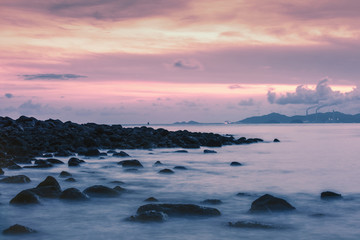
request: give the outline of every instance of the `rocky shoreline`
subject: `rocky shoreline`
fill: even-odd
[[[209,133],[190,132],[185,130],[181,131],[169,131],[161,128],[155,129],[148,127],[143,127],[125,128],[120,125],[107,125],[91,123],[83,124],[79,124],[68,121],[66,122],[51,119],[43,121],[30,117],[22,116],[15,120],[8,117],[0,117],[0,167],[7,167],[4,160],[13,160],[15,163],[24,161],[24,158],[43,156],[60,156],[65,157],[77,154],[87,156],[100,156],[98,149],[141,149],[164,148],[200,148],[201,146],[212,147],[220,147],[225,145],[246,144],[261,142],[264,140],[257,138],[251,138],[247,139],[244,137],[237,139],[230,135],[224,136],[219,134]]]

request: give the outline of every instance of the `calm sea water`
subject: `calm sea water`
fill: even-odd
[[[186,129],[192,131],[231,134],[237,137],[262,137],[266,142],[257,144],[216,148],[217,154],[202,154],[205,148],[188,150],[188,153],[174,153],[175,149],[126,150],[130,155],[143,163],[144,168],[136,172],[127,172],[116,164],[120,159],[109,156],[104,159],[92,158],[85,159],[87,163],[78,168],[69,168],[65,166],[58,166],[51,169],[25,169],[18,171],[6,171],[6,176],[22,174],[29,176],[33,182],[26,184],[0,184],[0,231],[16,223],[36,229],[39,233],[32,235],[17,237],[0,236],[1,239],[119,239],[284,239],[360,239],[360,146],[360,124],[303,124],[301,125],[199,125],[155,126],[171,130]],[[129,191],[116,199],[92,199],[85,203],[72,203],[51,199],[42,199],[40,206],[12,206],[8,204],[10,199],[23,189],[34,187],[49,175],[56,177],[63,189],[74,187],[83,190],[90,185],[101,184],[111,187],[117,186],[112,181],[119,180],[125,183],[121,185]],[[206,199],[221,199],[223,204],[214,206],[222,212],[221,217],[207,218],[189,218],[173,217],[162,223],[138,223],[125,221],[127,217],[134,215],[138,207],[144,204],[143,200],[151,196],[155,197],[164,203],[192,203],[197,204]],[[266,193],[284,198],[298,209],[292,213],[252,214],[247,213],[253,200]],[[248,220],[281,226],[275,230],[230,228],[226,223]],[[320,199],[320,192],[329,190],[341,193],[345,199],[337,201],[324,201]],[[184,165],[188,170],[176,170],[174,175],[162,175],[157,172],[163,168],[171,168]],[[63,170],[70,171],[77,182],[70,184],[57,176]],[[233,161],[242,162],[243,166],[232,168],[229,164]],[[160,167],[152,166],[157,160],[165,164]],[[281,143],[272,143],[273,138],[281,139]],[[238,192],[246,193],[246,196],[236,196]],[[69,158],[58,158],[65,161]]]

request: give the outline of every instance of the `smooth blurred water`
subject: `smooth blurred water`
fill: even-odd
[[[39,233],[27,236],[11,237],[0,235],[0,239],[157,239],[313,239],[360,239],[360,160],[360,124],[292,124],[290,125],[179,125],[157,126],[172,130],[186,129],[190,131],[229,134],[239,137],[259,137],[265,139],[264,143],[216,148],[217,154],[204,154],[203,149],[191,149],[186,153],[174,153],[175,149],[125,150],[131,157],[140,160],[145,167],[136,172],[128,172],[116,163],[122,159],[109,156],[104,159],[90,158],[80,168],[70,168],[65,165],[47,169],[25,169],[18,171],[6,171],[5,176],[24,174],[30,177],[33,182],[26,184],[0,184],[0,231],[16,223],[36,229]],[[111,187],[117,186],[110,181],[120,180],[128,191],[118,198],[112,199],[94,198],[85,203],[72,203],[54,199],[42,199],[40,206],[13,206],[8,204],[11,198],[24,189],[34,187],[49,175],[56,177],[62,188],[75,187],[82,190],[91,185],[102,184]],[[191,203],[198,204],[208,198],[223,200],[223,204],[214,206],[222,212],[221,217],[207,218],[184,218],[172,217],[163,223],[137,223],[126,221],[127,217],[134,215],[138,207],[144,204],[144,199],[153,196],[165,203]],[[253,200],[266,193],[284,198],[298,209],[292,213],[252,214],[247,213]],[[277,230],[239,229],[227,226],[227,222],[235,222],[241,220],[250,220],[277,225],[282,228]],[[320,192],[329,190],[341,193],[345,199],[337,201],[320,201]],[[189,170],[176,170],[174,175],[162,175],[157,172],[164,168],[171,168],[184,165]],[[77,182],[69,183],[58,177],[62,170],[70,171]],[[244,163],[239,167],[230,167],[232,160]],[[165,166],[152,166],[157,161],[161,161]],[[281,139],[281,143],[272,143],[273,138]],[[246,196],[235,196],[240,192],[246,193]],[[58,158],[65,161],[69,158]]]

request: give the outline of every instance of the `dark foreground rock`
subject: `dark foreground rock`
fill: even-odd
[[[261,139],[243,138],[236,139],[232,136],[224,136],[219,134],[209,133],[190,132],[186,130],[170,131],[161,128],[157,129],[146,127],[124,128],[120,125],[106,125],[90,123],[84,124],[77,124],[69,121],[65,122],[51,119],[43,121],[38,120],[32,117],[22,116],[15,120],[8,117],[0,117],[0,151],[4,152],[3,156],[0,156],[0,167],[5,168],[9,167],[9,161],[17,157],[29,157],[42,156],[49,153],[55,153],[54,156],[71,156],[75,153],[87,156],[100,156],[98,149],[140,149],[163,148],[199,148],[200,146],[209,147],[220,147],[224,145],[257,143],[262,141]]]
[[[0,180],[1,183],[27,183],[31,182],[30,178],[24,175],[15,175],[17,176],[12,176],[6,177]]]
[[[285,200],[280,198],[275,197],[269,194],[265,194],[254,201],[251,206],[250,212],[254,213],[263,212],[273,212],[286,211],[295,210],[295,207],[294,207]]]
[[[101,185],[96,185],[89,187],[84,190],[83,193],[91,197],[105,198],[109,198],[118,197],[120,194],[120,192],[114,189]]]
[[[150,211],[162,212],[170,216],[205,216],[209,217],[213,216],[217,216],[221,215],[220,211],[218,209],[200,206],[192,204],[148,204],[142,206],[138,208],[137,213],[137,214],[141,214]]]
[[[341,194],[329,191],[324,191],[326,192],[322,192],[320,197],[321,197],[322,200],[331,200],[342,199],[342,195]]]
[[[28,204],[39,204],[40,202],[38,197],[35,193],[30,190],[24,190],[19,193],[12,199],[10,200],[10,204],[17,204],[21,205]]]
[[[16,224],[12,226],[4,230],[3,229],[3,234],[6,235],[16,235],[23,234],[36,233],[36,231],[28,227],[17,224]]]
[[[68,160],[68,165],[69,167],[73,167],[80,166],[80,164],[86,162],[83,160],[79,160],[81,159],[73,157]]]
[[[143,165],[140,163],[141,162],[135,159],[131,159],[133,160],[124,160],[117,163],[123,167],[128,168],[128,167],[135,168],[133,167],[138,168],[143,168]]]
[[[62,199],[67,200],[80,201],[87,200],[90,198],[85,194],[83,193],[79,190],[75,188],[69,188],[65,190],[61,193],[61,194],[59,198]]]
[[[29,189],[29,190],[33,192],[39,196],[45,198],[58,198],[61,194],[62,193],[61,188],[58,182],[54,177],[50,176],[49,176],[35,188]]]

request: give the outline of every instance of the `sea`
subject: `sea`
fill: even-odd
[[[5,170],[5,176],[24,174],[32,180],[29,184],[0,184],[0,231],[14,224],[19,224],[35,229],[37,233],[18,236],[0,235],[0,239],[58,240],[83,239],[89,240],[108,239],[138,240],[145,239],[197,240],[228,239],[313,239],[322,240],[349,239],[360,240],[360,124],[259,124],[255,125],[215,124],[199,124],[197,125],[155,125],[150,127],[167,129],[172,131],[183,130],[229,134],[235,137],[262,138],[265,142],[247,145],[234,145],[215,148],[186,149],[187,153],[175,151],[182,149],[123,150],[132,157],[119,159],[110,155],[100,158],[82,158],[87,162],[78,167],[69,167],[65,164],[46,169]],[[41,205],[16,206],[10,205],[9,201],[20,191],[37,186],[47,176],[53,176],[58,180],[63,190],[67,188],[74,187],[82,191],[89,186],[101,184],[110,187],[119,185],[127,190],[119,198],[93,198],[85,202],[70,202],[57,199],[41,199]],[[128,220],[144,202],[148,197],[155,197],[162,203],[187,203],[216,208],[222,213],[220,217],[170,217],[164,222],[133,222]],[[284,199],[297,209],[291,212],[249,213],[252,202],[266,193]],[[145,167],[136,171],[128,171],[116,163],[125,159],[138,159]],[[263,224],[274,228],[238,228],[229,226],[229,222],[234,223],[239,221]],[[322,191],[333,191],[342,195],[342,199],[327,201],[319,198]],[[61,171],[69,171],[77,182],[67,182],[58,176]],[[211,206],[201,202],[207,199],[221,199],[221,204]],[[158,174],[159,170],[164,168],[174,169],[175,174]],[[240,162],[242,166],[229,166],[232,161]],[[217,151],[212,154],[203,154],[205,149]],[[183,166],[187,170],[176,170],[174,166]],[[154,166],[155,161],[160,161],[164,165]],[[70,158],[57,158],[65,162]],[[280,139],[279,143],[273,142],[274,138]]]

